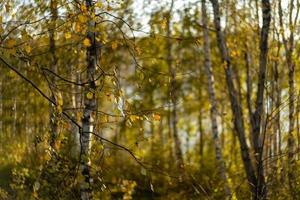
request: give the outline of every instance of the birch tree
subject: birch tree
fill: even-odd
[[[222,32],[220,20],[220,9],[218,0],[211,0],[213,7],[214,19],[219,49],[222,59],[226,77],[226,81],[234,120],[234,124],[237,135],[240,142],[240,148],[248,182],[254,199],[265,199],[267,189],[265,184],[263,166],[262,160],[264,133],[261,134],[261,126],[263,111],[265,81],[267,64],[268,44],[268,36],[271,17],[271,13],[270,2],[267,0],[262,0],[262,7],[263,25],[261,30],[260,41],[259,75],[257,88],[256,105],[255,111],[251,115],[251,133],[253,140],[256,163],[256,169],[252,164],[248,145],[246,139],[245,129],[242,111],[242,106],[238,99],[238,95],[234,85],[231,67],[231,60],[225,37]]]
[[[201,5],[202,17],[202,21],[204,38],[204,64],[207,77],[208,85],[208,89],[210,104],[211,108],[210,109],[211,127],[212,135],[214,141],[215,151],[215,155],[218,166],[222,179],[224,182],[224,190],[226,194],[228,199],[231,199],[231,192],[228,183],[227,179],[225,161],[224,163],[219,134],[217,120],[218,111],[217,108],[217,103],[214,86],[214,79],[210,55],[210,39],[208,30],[207,25],[206,0],[202,0]]]
[[[92,134],[94,131],[94,121],[96,106],[97,103],[95,94],[96,92],[96,85],[95,80],[96,66],[99,59],[99,46],[97,43],[95,36],[95,28],[96,24],[93,17],[94,13],[94,4],[92,0],[86,0],[85,5],[83,11],[87,16],[87,34],[84,43],[86,47],[86,54],[87,64],[86,79],[88,80],[88,84],[85,89],[84,100],[84,106],[82,122],[82,127],[80,139],[81,149],[81,172],[84,179],[81,183],[81,199],[84,200],[91,199],[91,181],[90,168],[90,156],[89,158],[91,144]]]

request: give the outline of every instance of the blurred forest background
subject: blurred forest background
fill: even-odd
[[[242,199],[264,200],[269,199],[300,199],[299,170],[300,125],[299,66],[300,62],[299,23],[300,0],[292,0],[86,0],[0,0],[0,199],[73,199],[87,200],[92,199]]]

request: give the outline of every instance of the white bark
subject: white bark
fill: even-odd
[[[86,77],[89,82],[88,86],[85,89],[84,102],[84,106],[82,122],[82,129],[80,141],[81,145],[81,173],[85,180],[80,183],[81,193],[81,199],[84,200],[92,199],[91,192],[91,184],[92,180],[90,174],[90,158],[91,136],[94,131],[94,118],[96,107],[96,100],[95,96],[96,88],[95,78],[96,66],[96,62],[98,58],[98,45],[96,44],[95,33],[94,28],[96,24],[94,20],[92,19],[92,15],[94,12],[93,4],[92,0],[86,0],[86,6],[89,13],[89,19],[87,23],[88,27],[87,34],[87,38],[90,40],[91,46],[87,47],[87,72]],[[92,97],[86,94],[92,93]]]
[[[226,174],[226,170],[225,161],[224,163],[219,134],[217,122],[217,103],[214,86],[214,76],[213,76],[211,60],[210,55],[210,42],[209,33],[207,27],[207,21],[206,4],[205,6],[206,1],[202,0],[202,24],[204,28],[204,52],[205,60],[204,64],[208,82],[208,91],[210,104],[211,104],[210,113],[212,133],[215,149],[215,153],[217,164],[218,165],[221,177],[224,182],[224,190],[227,197],[227,199],[231,199],[232,194],[230,188],[229,188]]]

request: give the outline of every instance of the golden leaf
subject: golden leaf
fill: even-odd
[[[106,33],[102,33],[101,37],[101,41],[104,45],[105,44],[107,43],[107,37]]]
[[[79,21],[82,23],[86,23],[87,21],[87,17],[81,14],[78,16]]]
[[[58,106],[62,106],[63,104],[63,98],[61,93],[59,93],[61,92],[57,93],[57,104]]]
[[[98,1],[95,6],[99,8],[103,8],[101,7],[103,6],[101,1]]]
[[[153,119],[156,121],[160,121],[161,117],[161,116],[157,114],[153,114]]]
[[[112,11],[112,7],[109,5],[107,5],[107,11]]]
[[[82,12],[86,12],[87,11],[87,7],[83,4],[80,5],[80,9]]]
[[[86,95],[87,99],[91,100],[92,98],[93,100],[93,96],[94,96],[92,92],[88,92]]]
[[[75,30],[78,34],[81,30],[81,27],[79,23],[76,23],[75,26]]]
[[[13,48],[9,49],[6,51],[8,54],[9,55],[16,56],[17,54],[16,48]]]
[[[131,122],[135,122],[139,117],[136,115],[130,115],[129,120],[130,118]]]
[[[91,46],[91,41],[87,38],[86,37],[83,41],[84,46],[89,47]]]
[[[141,49],[138,47],[136,47],[135,50],[138,56],[141,55]]]
[[[9,12],[11,7],[9,3],[6,3],[5,6],[6,12]]]
[[[111,45],[112,50],[116,50],[118,46],[118,43],[115,41],[113,41]]]
[[[52,9],[57,9],[57,1],[51,1],[51,5]]]
[[[161,25],[162,29],[166,29],[167,25],[167,20],[168,19],[164,18],[161,23]]]
[[[62,106],[58,105],[56,108],[59,115],[60,114],[62,113]]]
[[[132,125],[132,124],[128,119],[125,124],[127,127],[131,127]]]
[[[23,30],[21,33],[23,41],[24,40],[30,40],[31,38],[29,34],[28,34],[26,30]]]
[[[72,35],[70,34],[72,33],[68,32],[64,34],[64,35],[66,39],[70,39]]]
[[[26,53],[29,53],[27,54],[31,53],[32,48],[28,45],[26,45],[24,49],[25,49]]]
[[[15,46],[16,45],[16,41],[13,39],[8,39],[6,43],[8,48],[11,48]]]

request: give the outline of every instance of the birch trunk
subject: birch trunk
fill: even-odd
[[[226,79],[226,82],[230,100],[232,113],[233,113],[234,123],[235,130],[240,143],[240,147],[242,159],[252,195],[254,198],[256,195],[256,189],[257,179],[254,168],[252,164],[248,145],[246,141],[245,131],[244,124],[242,109],[240,104],[239,104],[237,91],[234,85],[232,72],[231,65],[231,60],[229,54],[228,49],[225,38],[221,29],[220,20],[220,11],[219,4],[218,0],[210,0],[213,6],[214,21],[217,37],[218,46],[220,51],[224,67]]]
[[[57,10],[57,1],[55,0],[51,0],[50,5],[51,19],[49,33],[50,54],[51,58],[51,71],[56,74],[57,74],[57,60],[56,52],[55,35],[55,31],[56,21],[58,17]],[[50,110],[50,144],[51,148],[55,150],[56,148],[57,129],[57,115],[55,106],[51,103],[49,104]],[[51,95],[50,97],[53,102],[57,102],[56,101],[54,90],[55,80],[55,76],[51,76],[50,81],[51,86],[50,84]]]
[[[95,78],[96,66],[97,59],[99,59],[98,54],[98,45],[96,44],[95,33],[94,27],[95,29],[96,24],[92,17],[94,13],[93,2],[92,0],[87,0],[85,1],[89,19],[88,19],[87,23],[88,28],[87,31],[87,36],[86,36],[89,40],[91,45],[87,49],[86,53],[87,65],[87,71],[86,78],[89,83],[85,89],[84,102],[84,106],[82,122],[82,130],[80,139],[81,149],[81,173],[85,180],[80,183],[81,191],[81,200],[87,200],[92,199],[91,190],[91,184],[92,180],[90,174],[90,156],[91,138],[91,134],[94,133],[94,119],[96,107],[96,100],[95,96],[96,88]]]
[[[77,160],[79,158],[80,152],[80,132],[79,127],[75,124],[72,123],[71,130],[71,157],[75,160]],[[79,96],[81,93],[80,88],[81,87],[73,84],[72,84],[71,88],[72,92],[71,99],[71,107],[74,109],[72,113],[72,118],[76,120],[77,120],[78,110],[76,110],[80,108],[80,96]],[[77,71],[74,75],[74,69],[72,66],[70,71],[71,75],[71,80],[77,80],[74,82],[80,83],[80,78],[77,73]],[[81,123],[79,122],[78,122],[79,124]]]
[[[277,135],[278,141],[276,145],[277,145],[277,154],[278,154],[280,159],[279,159],[281,166],[283,163],[282,150],[281,145],[282,147],[282,143],[281,124],[281,92],[279,74],[278,63],[276,63],[274,67],[274,74],[275,84],[276,98],[275,96],[276,102],[276,106],[277,110],[275,118],[275,128],[277,131]],[[280,173],[280,182],[284,183],[284,174],[282,170]],[[278,57],[279,55],[279,49],[278,51]],[[280,47],[279,45],[278,50]],[[279,44],[280,46],[280,43]]]
[[[288,39],[285,38],[284,28],[283,21],[283,13],[281,3],[281,1],[279,1],[278,9],[279,13],[279,20],[281,31],[282,38],[285,50],[286,56],[286,63],[288,67],[288,82],[289,90],[288,88],[289,100],[289,118],[288,139],[288,178],[291,195],[295,198],[297,197],[294,184],[295,184],[295,178],[294,174],[295,166],[295,156],[294,158],[295,150],[295,140],[294,138],[295,118],[295,64],[292,57],[294,52],[294,28],[297,22],[298,15],[299,11],[299,6],[297,9],[297,13],[293,21],[294,0],[291,0],[289,6],[289,16],[288,14],[289,21],[288,25],[290,34]]]
[[[1,140],[3,136],[4,135],[3,132],[3,120],[4,122],[3,118],[4,120],[3,111],[3,104],[4,100],[3,97],[4,99],[3,90],[3,76],[0,76],[0,136]]]
[[[199,128],[198,126],[199,131],[198,129],[199,133],[199,145],[200,161],[200,167],[202,167],[203,163],[204,147],[204,135],[203,124],[202,120],[203,122],[202,110],[200,110],[198,118],[198,120]]]
[[[273,145],[273,152],[274,156],[273,167],[273,172],[274,178],[277,178],[278,162],[278,155],[280,156],[280,160],[282,159],[280,155],[281,155],[281,136],[280,115],[281,93],[279,83],[279,77],[278,66],[279,64],[277,59],[274,63],[273,73],[274,81],[272,84],[274,106],[276,110],[275,115],[275,120],[273,124],[273,132],[274,136]],[[278,39],[278,44],[276,57],[279,58],[280,52],[280,47],[281,45]]]
[[[204,54],[205,60],[204,64],[208,82],[208,88],[209,100],[211,105],[210,112],[212,134],[215,148],[215,155],[217,163],[220,173],[221,177],[224,182],[224,190],[227,197],[227,199],[231,199],[232,194],[230,189],[228,183],[226,172],[226,168],[222,153],[221,145],[219,135],[217,120],[218,111],[217,110],[217,104],[214,86],[214,77],[213,75],[211,62],[210,55],[210,42],[209,33],[207,27],[207,21],[206,4],[205,6],[206,1],[202,0],[202,24],[204,28]]]
[[[257,90],[256,99],[256,109],[252,115],[252,133],[254,148],[256,163],[257,178],[256,195],[259,199],[265,199],[267,194],[267,190],[265,180],[263,162],[263,152],[265,137],[266,133],[261,131],[262,123],[263,122],[262,118],[264,111],[264,97],[266,77],[267,64],[268,50],[268,38],[270,26],[271,18],[271,9],[269,0],[262,0],[262,8],[263,24],[261,29],[260,38],[260,48],[259,69],[259,73]]]
[[[177,102],[177,94],[176,89],[177,91],[176,84],[177,86],[176,77],[176,70],[172,62],[172,42],[170,41],[171,33],[171,17],[174,4],[174,0],[172,0],[171,3],[170,9],[168,13],[167,20],[167,60],[169,69],[170,79],[170,96],[172,108],[171,109],[171,121],[173,137],[174,140],[175,152],[177,167],[180,171],[182,171],[184,167],[183,154],[181,148],[181,142],[178,133],[177,123],[178,123]]]

